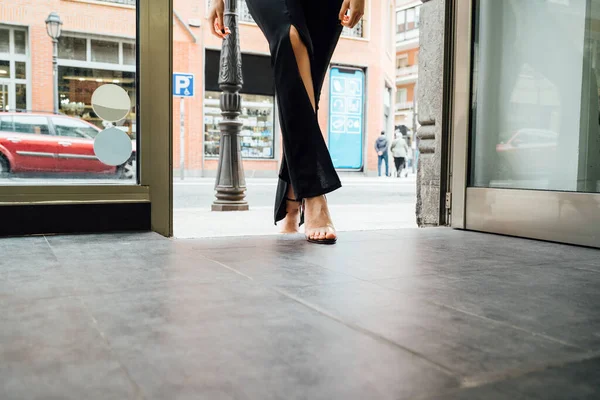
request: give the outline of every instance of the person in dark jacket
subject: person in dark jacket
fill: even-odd
[[[375,143],[375,149],[378,155],[378,176],[381,176],[381,167],[382,161],[385,162],[385,176],[389,176],[389,168],[388,153],[388,149],[389,143],[384,131],[382,131],[380,137],[378,137]]]

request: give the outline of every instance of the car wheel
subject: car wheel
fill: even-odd
[[[119,167],[118,173],[119,179],[128,180],[135,180],[137,177],[137,167],[136,156],[132,155],[130,159],[124,164]]]
[[[5,157],[0,155],[0,178],[6,178],[9,176],[10,172],[10,165],[8,161]]]

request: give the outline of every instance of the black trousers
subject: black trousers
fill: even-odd
[[[295,198],[299,200],[328,193],[341,187],[341,183],[335,169],[318,123],[317,114],[313,108],[300,75],[289,34],[292,26],[296,28],[309,53],[315,100],[318,106],[321,91],[331,58],[343,28],[338,17],[343,0],[246,0],[250,13],[268,40],[270,49],[283,141],[283,157],[279,174],[279,179],[275,202],[275,223],[286,216],[286,200],[288,189],[291,184]]]
[[[400,174],[402,169],[405,167],[405,163],[406,161],[405,157],[394,157],[395,168],[398,175]]]

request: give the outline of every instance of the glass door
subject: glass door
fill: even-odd
[[[600,247],[600,0],[542,1],[519,0],[513,1],[477,0],[467,1],[459,0],[458,17],[467,20],[471,12],[473,24],[470,34],[457,27],[457,42],[455,63],[456,68],[455,108],[467,107],[454,113],[454,150],[467,145],[468,151],[455,153],[453,192],[465,187],[452,204],[453,225],[463,228]],[[465,79],[465,65],[471,65],[469,79]],[[466,42],[471,46],[469,54],[464,49]],[[472,58],[466,63],[467,53]]]
[[[64,213],[66,217],[55,227],[30,222],[31,227],[15,233],[43,233],[49,229],[56,232],[97,230],[154,229],[168,236],[172,232],[170,218],[171,196],[170,179],[171,97],[172,0],[98,0],[91,2],[56,2],[32,5],[6,0],[0,1],[0,73],[0,216],[36,206],[38,215]],[[89,222],[72,220],[68,212],[76,208],[82,210],[89,209]],[[12,234],[11,226],[4,224],[0,234]],[[153,68],[142,68],[151,63]]]

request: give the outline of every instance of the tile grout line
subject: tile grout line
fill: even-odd
[[[134,390],[136,399],[146,400],[146,398],[143,394],[141,388],[132,377],[129,371],[118,356],[114,352],[110,344],[110,342],[103,332],[101,331],[97,320],[81,296],[77,294],[71,295],[78,301],[88,315],[92,323],[92,329],[96,331],[100,336],[107,350],[116,360],[121,370],[124,374]],[[56,254],[52,246],[44,234],[44,238],[52,254],[59,264],[59,268],[63,270],[62,263]],[[63,297],[69,297],[68,295]]]
[[[473,388],[517,378],[533,373],[544,371],[550,369],[563,367],[571,364],[578,363],[600,358],[600,351],[596,351],[573,357],[567,358],[554,362],[550,362],[543,364],[532,365],[532,367],[520,369],[516,368],[497,373],[484,374],[478,377],[472,378],[467,377],[463,379],[463,388]]]
[[[430,359],[424,355],[401,345],[385,337],[360,326],[346,321],[323,309],[317,306],[299,298],[281,289],[266,285],[257,281],[250,276],[245,274],[240,271],[221,262],[215,260],[203,254],[201,254],[206,260],[212,261],[225,268],[256,283],[265,288],[281,295],[319,314],[344,326],[354,331],[365,335],[379,342],[395,348],[412,355],[424,361],[438,370],[452,377],[456,378],[459,383],[462,382],[461,377],[456,374],[449,368]]]
[[[577,363],[588,361],[600,357],[600,352],[596,352],[590,354],[563,360],[559,362],[553,362],[544,365],[540,364],[524,369],[514,369],[508,370],[502,373],[482,375],[479,379],[474,379],[467,377],[463,379],[460,387],[443,390],[433,394],[427,394],[419,395],[411,400],[429,400],[438,399],[442,396],[463,393],[470,389],[480,388],[489,385],[505,382],[514,379],[518,379],[527,375],[552,369],[566,366]]]
[[[421,299],[426,303],[458,312],[484,321],[493,323],[497,325],[505,326],[518,331],[529,334],[528,335],[540,337],[546,340],[560,344],[564,346],[571,347],[580,350],[585,350],[585,348],[562,340],[557,338],[533,331],[531,331],[509,323],[493,319],[451,306],[426,299]],[[400,290],[380,285],[380,284],[372,281],[368,283],[372,283],[379,287],[397,292],[400,292]]]

